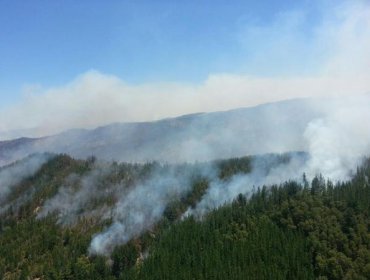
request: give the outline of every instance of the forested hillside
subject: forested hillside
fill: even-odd
[[[36,173],[29,175],[10,186],[10,191],[0,199],[0,278],[5,279],[273,279],[370,279],[370,159],[366,159],[348,182],[332,182],[319,175],[309,181],[304,174],[296,174],[303,179],[270,186],[254,186],[252,192],[241,194],[233,201],[201,214],[190,214],[210,188],[212,175],[227,186],[232,177],[237,174],[250,174],[254,157],[247,157],[201,163],[169,165],[156,163],[139,164],[98,162],[93,156],[87,160],[76,160],[66,155],[47,155],[48,161],[42,164]],[[113,240],[101,251],[94,251],[91,244],[101,232],[111,233],[112,228],[126,236],[127,240],[115,235],[109,236]],[[273,155],[273,164],[277,165],[289,161],[291,154]],[[154,194],[172,185],[175,193],[158,196]],[[164,209],[145,210],[146,204],[165,205]],[[133,197],[138,203],[127,203],[126,197]],[[144,186],[149,192],[134,192]],[[131,217],[127,212],[131,209],[136,215]],[[2,167],[0,172],[6,172],[10,167]],[[129,220],[123,226],[118,221]],[[141,220],[150,222],[142,224]]]

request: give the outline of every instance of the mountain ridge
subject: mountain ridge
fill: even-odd
[[[66,153],[78,158],[85,158],[93,155],[103,159],[110,160],[134,162],[143,162],[152,160],[173,162],[203,160],[232,157],[242,154],[256,154],[272,152],[284,152],[290,150],[303,150],[302,137],[304,130],[309,122],[320,115],[307,99],[294,99],[273,103],[269,103],[251,107],[240,108],[224,111],[191,114],[149,122],[114,123],[92,129],[71,129],[55,135],[36,138],[20,138],[12,140],[0,141],[0,164],[7,163],[12,160],[23,157],[36,152],[45,152]],[[268,141],[275,137],[274,143]]]

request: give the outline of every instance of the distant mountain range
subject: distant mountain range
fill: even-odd
[[[155,160],[164,162],[199,161],[273,152],[283,152],[297,150],[305,150],[304,132],[309,122],[322,115],[308,99],[295,99],[286,101],[260,105],[255,107],[243,108],[220,112],[192,114],[179,117],[150,122],[128,123],[116,123],[90,130],[84,129],[69,130],[53,136],[38,138],[22,138],[0,142],[0,161],[2,165],[36,152],[45,152],[66,153],[78,158],[84,158],[92,156],[106,160],[111,160],[133,162],[142,162]]]

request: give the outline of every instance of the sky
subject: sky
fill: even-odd
[[[12,137],[49,135],[68,129],[82,127],[94,127],[114,122],[146,121],[201,111],[217,111],[300,97],[365,94],[370,92],[370,0],[334,1],[327,0],[287,1],[264,0],[258,1],[126,1],[110,0],[104,1],[90,0],[40,1],[0,0],[0,140]]]

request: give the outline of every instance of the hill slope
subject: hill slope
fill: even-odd
[[[108,125],[91,130],[72,130],[54,136],[35,139],[19,139],[11,141],[0,142],[0,164],[4,164],[16,158],[21,158],[31,153],[38,152],[46,152],[67,153],[75,157],[84,158],[93,155],[101,159],[134,162],[144,162],[154,160],[165,162],[199,161],[231,157],[249,154],[258,154],[274,152],[282,152],[305,149],[303,134],[309,122],[321,115],[308,100],[300,99],[262,105],[255,107],[238,109],[222,112],[193,114],[180,117],[152,122],[136,123],[120,123]]]
[[[65,155],[52,157],[47,154],[48,161],[42,164],[35,174],[26,176],[12,185],[11,190],[1,202],[3,207],[0,212],[0,278],[5,279],[224,279],[367,279],[370,272],[370,183],[370,159],[366,160],[349,182],[334,184],[319,176],[308,182],[304,180],[300,183],[292,181],[257,189],[251,194],[241,194],[232,202],[210,211],[201,218],[182,216],[188,207],[194,208],[210,189],[212,182],[208,176],[226,183],[222,191],[227,193],[232,177],[250,174],[253,160],[266,160],[272,156],[236,158],[209,163],[180,165],[98,163],[93,160],[75,160]],[[139,227],[126,240],[113,235],[108,254],[97,254],[91,251],[92,243],[104,232],[118,231],[120,237],[127,235],[133,227]],[[289,163],[291,154],[273,156],[272,166],[265,165],[268,169]],[[3,173],[34,160],[34,156],[0,170]],[[167,180],[172,176],[178,178],[185,173],[192,179],[188,182]],[[177,188],[175,183],[188,183],[189,187],[184,186],[184,192],[171,192]],[[158,195],[166,185],[170,186],[164,199]],[[216,174],[202,172],[212,166]],[[159,211],[160,215],[153,224],[149,222]],[[125,208],[128,199],[136,199]],[[151,191],[142,191],[145,184]],[[156,206],[165,202],[165,209]],[[146,221],[144,227],[140,227],[140,221]],[[119,218],[124,224],[116,223]]]

